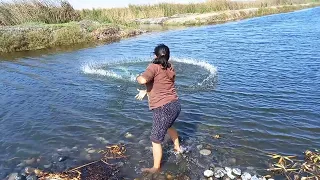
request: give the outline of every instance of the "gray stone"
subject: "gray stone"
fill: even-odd
[[[125,138],[129,139],[127,138],[132,138],[134,136],[130,133],[128,131],[125,135]]]
[[[8,176],[8,180],[15,180],[18,175],[18,173],[13,173]]]
[[[25,164],[29,165],[33,164],[36,160],[35,158],[30,158],[32,159],[28,159],[24,161],[25,163]]]
[[[201,150],[203,147],[203,145],[198,145],[196,146],[198,150]]]
[[[45,170],[46,169],[48,169],[53,165],[49,164],[46,164],[48,165],[44,165]]]
[[[89,152],[87,153],[92,154],[96,152],[97,151],[93,149],[87,151]]]
[[[220,167],[216,168],[215,167],[214,174],[215,178],[222,178],[226,173],[226,171],[222,168],[218,168]]]
[[[227,173],[231,173],[232,171],[233,170],[229,167],[225,167],[225,169]]]
[[[68,159],[68,157],[66,156],[63,156],[59,157],[58,161],[61,162],[62,162]]]
[[[233,165],[237,164],[236,163],[236,158],[228,158],[228,164]]]
[[[204,171],[204,176],[208,178],[213,176],[214,174],[215,173],[211,170],[208,170]]]
[[[207,149],[202,149],[201,151],[200,149],[200,154],[206,156],[210,155],[211,153],[211,151]]]
[[[252,175],[247,172],[245,172],[241,175],[241,179],[244,180],[250,180],[252,176],[250,176]]]
[[[239,176],[241,175],[241,170],[238,168],[233,168],[232,172],[236,175]]]
[[[232,172],[227,172],[227,176],[232,180],[236,178],[237,177],[233,175]]]
[[[31,175],[30,175],[26,177],[26,180],[37,180],[38,179],[37,176]]]
[[[255,175],[250,179],[253,180],[259,180],[259,178]]]

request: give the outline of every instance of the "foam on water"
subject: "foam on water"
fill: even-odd
[[[127,61],[120,62],[122,61],[110,63],[96,62],[84,64],[81,68],[83,73],[101,76],[105,76],[110,78],[117,79],[125,81],[129,81],[134,82],[138,73],[134,72],[130,72],[126,66],[126,64],[130,64],[131,65],[137,63],[145,62],[149,62],[150,61],[142,60],[137,60],[133,61],[125,62]],[[175,62],[192,65],[201,67],[202,68],[208,72],[209,72],[209,75],[205,78],[204,78],[202,82],[198,83],[199,87],[207,83],[211,80],[214,80],[216,76],[217,72],[217,68],[207,62],[199,60],[187,58],[172,58],[172,61]],[[120,65],[122,66],[117,68],[123,71],[123,72],[124,73],[120,74],[112,70],[107,70],[106,67],[120,66],[118,65]],[[143,71],[143,69],[140,70]]]

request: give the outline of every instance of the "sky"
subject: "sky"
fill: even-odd
[[[199,2],[203,2],[206,0],[68,0],[73,6],[76,9],[81,9],[88,8],[86,9],[97,8],[105,8],[122,7],[126,7],[130,4],[154,4],[164,2],[184,3],[192,3]]]

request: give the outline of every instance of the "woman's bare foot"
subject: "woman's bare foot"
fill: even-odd
[[[153,174],[158,172],[161,170],[158,168],[142,168],[141,170],[142,172],[151,173]]]

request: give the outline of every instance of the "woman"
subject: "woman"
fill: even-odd
[[[159,44],[154,50],[155,58],[151,64],[147,67],[146,71],[137,77],[138,84],[146,85],[147,90],[139,90],[138,88],[139,94],[135,97],[141,101],[147,93],[149,105],[149,109],[153,111],[153,124],[150,138],[152,142],[153,152],[154,164],[152,168],[143,168],[142,172],[154,173],[159,171],[162,157],[162,147],[161,145],[167,132],[169,134],[174,144],[174,150],[179,153],[182,151],[180,147],[177,131],[172,127],[173,124],[179,115],[181,110],[181,106],[179,102],[174,83],[175,83],[175,72],[173,66],[168,62],[170,57],[170,51],[168,47],[163,44]]]

